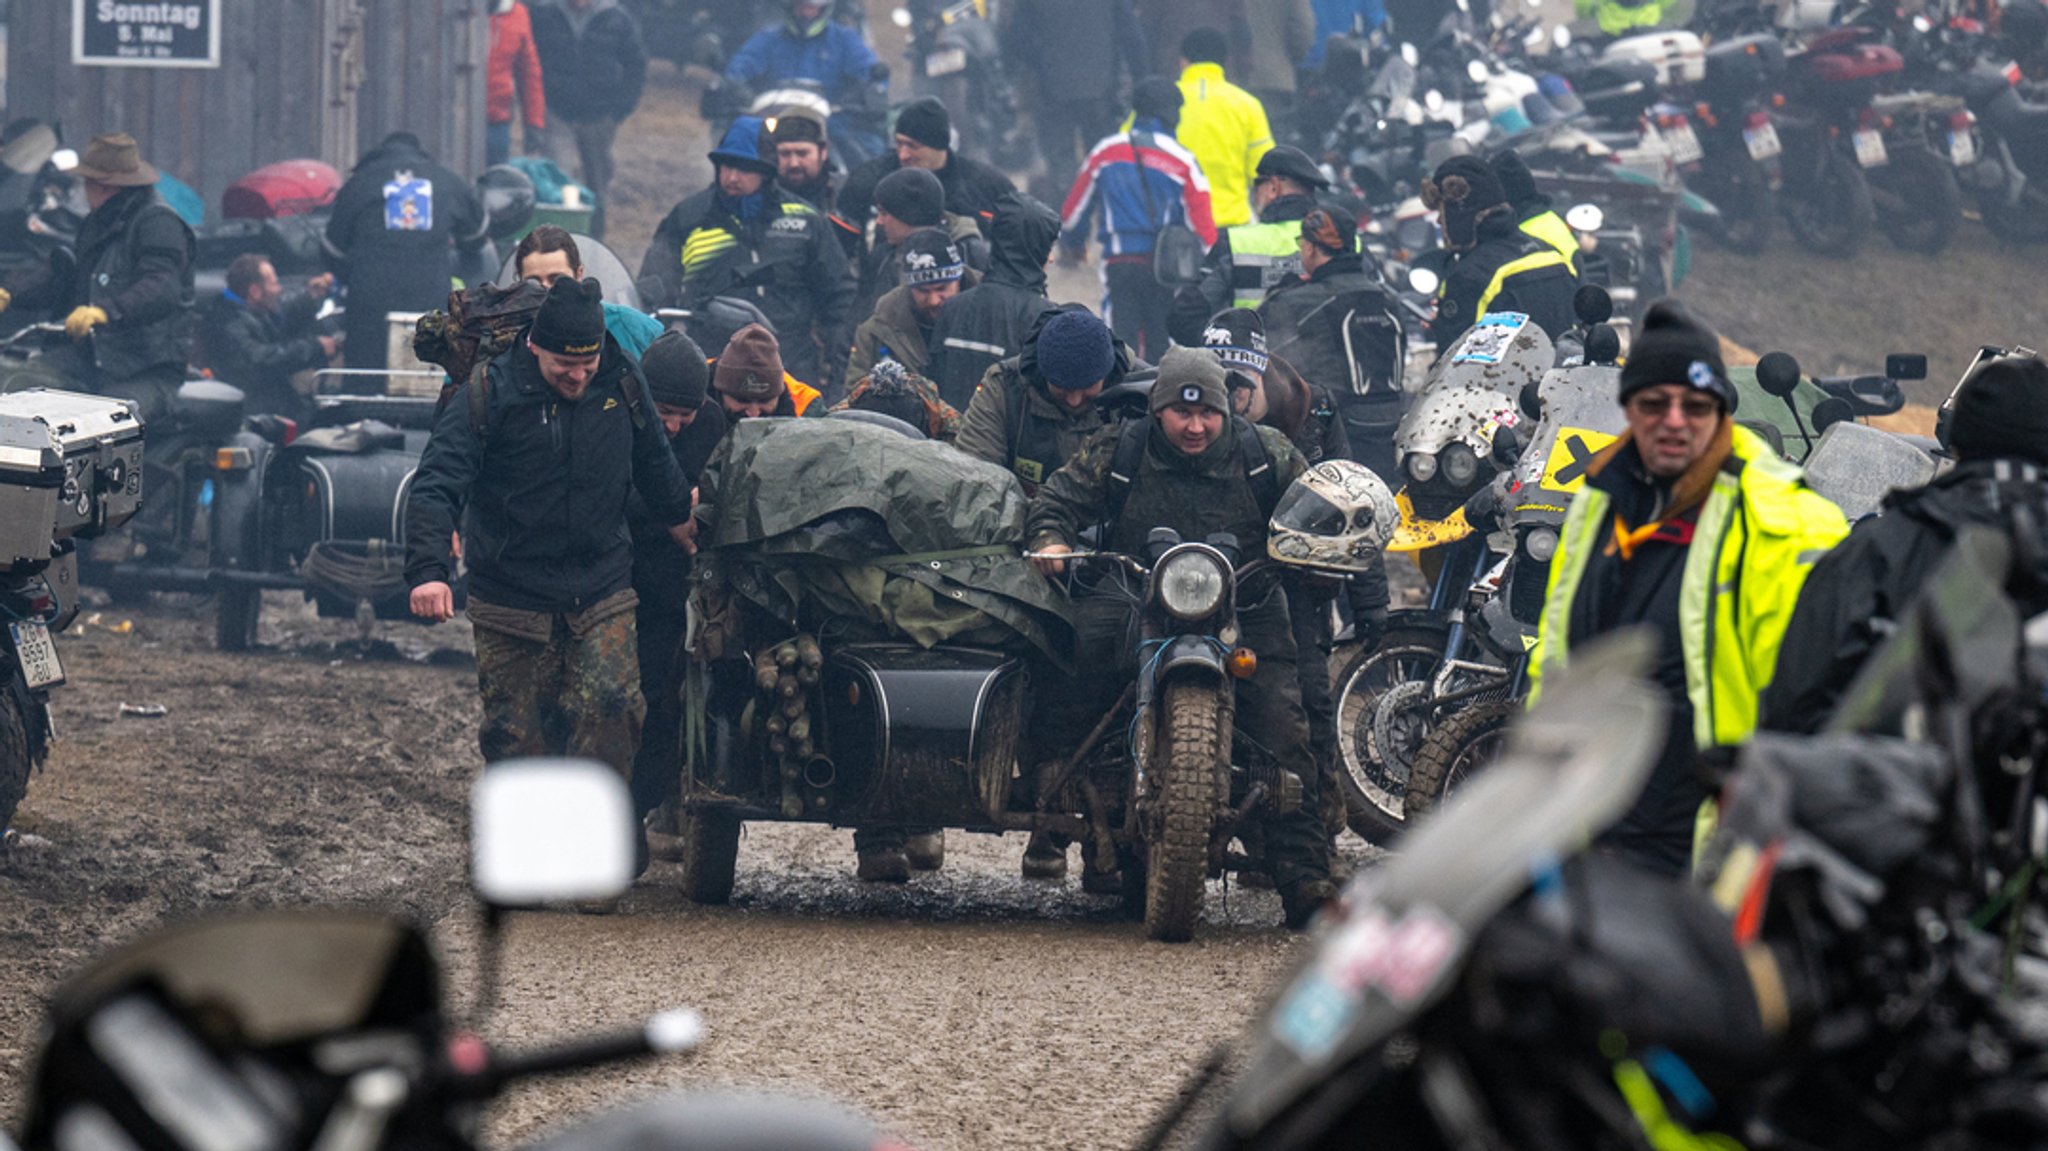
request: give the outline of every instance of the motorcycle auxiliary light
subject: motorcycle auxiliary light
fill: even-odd
[[[1427,483],[1436,476],[1438,462],[1435,456],[1427,453],[1416,452],[1410,454],[1404,462],[1404,467],[1411,479],[1417,483]]]
[[[1555,530],[1548,528],[1540,528],[1529,533],[1524,542],[1524,548],[1530,559],[1538,563],[1548,563],[1556,553],[1560,537]]]
[[[1446,479],[1452,484],[1462,488],[1471,484],[1477,479],[1479,468],[1478,458],[1471,448],[1458,442],[1447,447],[1441,452],[1439,461]]]
[[[1199,552],[1191,551],[1168,557],[1159,567],[1158,590],[1161,603],[1171,615],[1183,620],[1196,620],[1212,615],[1221,605],[1227,586],[1225,574],[1213,559]]]

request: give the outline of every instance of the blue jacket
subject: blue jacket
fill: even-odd
[[[1306,68],[1320,68],[1324,59],[1328,40],[1331,36],[1352,34],[1355,19],[1362,23],[1362,31],[1369,32],[1379,27],[1387,18],[1384,0],[1310,0],[1316,23],[1315,43],[1301,63]]]
[[[1133,130],[1106,137],[1093,148],[1062,204],[1062,236],[1070,248],[1083,247],[1090,217],[1100,217],[1095,235],[1105,255],[1149,255],[1162,224],[1182,224],[1197,232],[1205,245],[1214,245],[1216,237],[1208,186],[1196,159],[1155,119],[1148,118],[1133,125]],[[1142,149],[1136,142],[1150,133]]]
[[[751,36],[730,61],[724,75],[728,81],[746,85],[756,92],[795,80],[804,79],[819,83],[835,108],[856,98],[880,59],[856,30],[832,21],[819,36],[799,40],[782,22],[765,28]]]

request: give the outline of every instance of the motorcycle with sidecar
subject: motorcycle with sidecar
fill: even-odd
[[[1301,804],[1301,779],[1233,732],[1234,680],[1254,673],[1258,654],[1242,645],[1236,622],[1238,597],[1272,574],[1267,557],[1242,555],[1229,535],[1194,541],[1156,529],[1141,556],[1084,550],[1072,557],[1140,605],[1134,680],[1072,751],[1040,746],[1033,731],[1035,684],[1062,672],[1065,597],[1019,555],[1025,498],[1007,470],[922,444],[909,426],[863,412],[854,419],[741,421],[700,485],[711,514],[693,588],[694,646],[686,680],[679,823],[685,891],[697,903],[724,903],[733,891],[741,825],[754,820],[1054,833],[1082,842],[1089,868],[1117,876],[1126,907],[1156,940],[1187,940],[1199,919],[1208,879],[1252,864],[1230,844],[1247,818]]]

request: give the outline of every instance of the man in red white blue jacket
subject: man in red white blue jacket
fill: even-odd
[[[1097,219],[1095,234],[1101,248],[1106,299],[1104,311],[1115,334],[1147,361],[1156,361],[1168,348],[1167,321],[1174,290],[1160,285],[1153,273],[1152,254],[1160,228],[1173,223],[1193,229],[1206,247],[1216,241],[1208,184],[1196,160],[1174,137],[1183,99],[1176,84],[1157,77],[1140,82],[1133,91],[1133,116],[1128,129],[1105,138],[1093,148],[1063,202],[1061,240],[1064,259],[1077,263],[1085,253],[1091,216]]]

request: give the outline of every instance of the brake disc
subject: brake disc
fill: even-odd
[[[1428,734],[1426,707],[1431,696],[1431,685],[1425,681],[1407,680],[1392,686],[1379,696],[1372,719],[1372,752],[1383,768],[1389,782],[1405,787],[1413,761]]]

